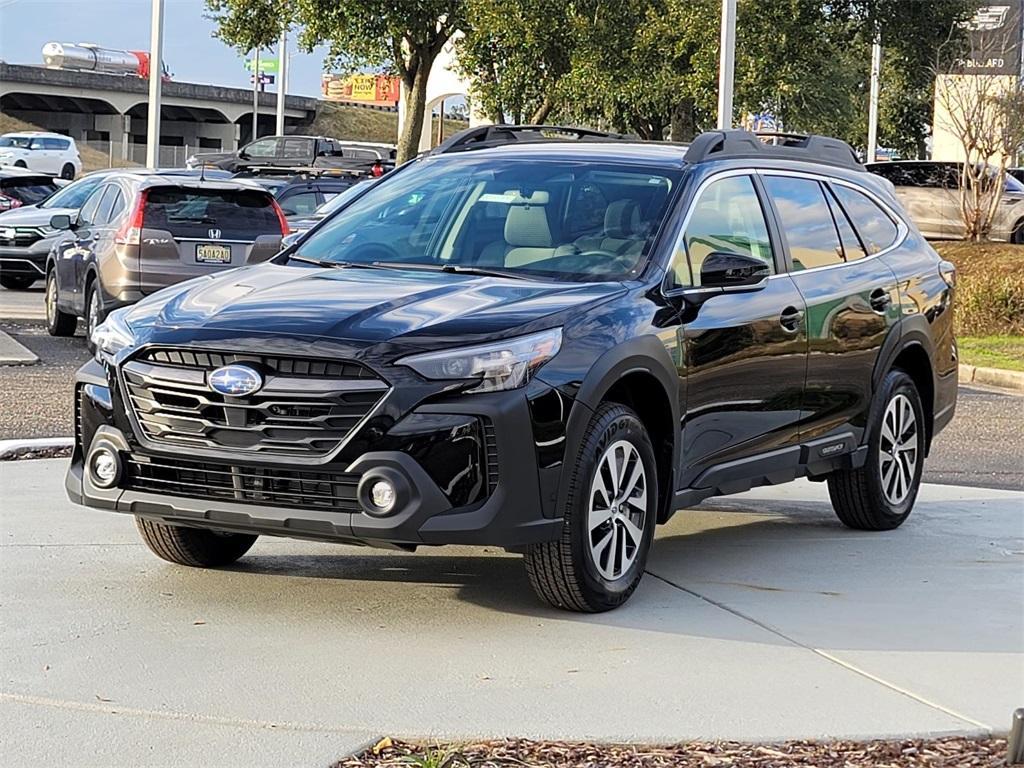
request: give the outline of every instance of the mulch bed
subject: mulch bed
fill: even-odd
[[[790,768],[795,766],[821,768],[951,768],[1008,766],[1006,739],[982,738],[911,739],[896,741],[855,742],[851,741],[821,742],[796,741],[770,745],[747,744],[731,742],[693,742],[667,747],[503,740],[457,745],[418,745],[385,738],[364,753],[338,762],[332,768],[396,768],[400,766],[419,766],[423,768],[507,768],[511,765],[552,768],[683,768]]]
[[[26,460],[31,459],[62,458],[70,457],[73,451],[73,447],[63,447],[59,448],[34,449],[14,452],[4,455],[0,455],[0,461]]]

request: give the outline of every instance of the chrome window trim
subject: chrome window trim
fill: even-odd
[[[866,187],[836,176],[803,171],[747,167],[743,168],[734,168],[712,173],[699,184],[683,217],[682,224],[669,252],[661,288],[666,295],[674,295],[681,291],[699,290],[700,286],[681,286],[667,287],[675,256],[681,247],[685,250],[685,233],[701,195],[710,184],[721,179],[737,176],[783,176],[808,179],[845,186],[866,196],[880,207],[897,226],[897,236],[894,242],[886,248],[855,261],[812,268],[797,272],[789,269],[768,276],[768,280],[786,276],[790,276],[846,267],[886,255],[902,245],[911,231],[903,218],[892,206]],[[782,223],[777,221],[780,231],[784,234]]]

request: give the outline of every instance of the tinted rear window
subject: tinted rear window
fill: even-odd
[[[890,247],[896,240],[899,233],[898,227],[884,210],[864,194],[843,185],[833,185],[834,192],[859,233],[868,253],[873,254]]]
[[[220,237],[244,239],[261,234],[280,234],[281,227],[269,193],[255,190],[234,190],[192,189],[169,187],[165,188],[152,188],[148,190],[144,218],[144,228],[167,230],[180,237],[209,237],[210,228],[221,230]]]
[[[26,177],[24,178],[9,178],[0,180],[0,190],[6,195],[17,199],[26,204],[34,204],[42,201],[59,189],[53,181],[36,177]]]

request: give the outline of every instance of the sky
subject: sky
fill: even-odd
[[[0,59],[8,63],[42,65],[41,49],[46,42],[94,43],[103,47],[133,50],[149,50],[151,0],[0,0]],[[245,88],[251,87],[243,56],[214,37],[215,24],[204,17],[205,5],[203,0],[164,0],[164,59],[175,80]],[[311,53],[298,52],[290,59],[289,93],[319,97],[323,59],[326,49],[320,48]],[[290,52],[298,51],[293,39],[289,44]]]

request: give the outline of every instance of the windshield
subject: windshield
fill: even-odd
[[[87,198],[104,179],[103,175],[85,177],[60,189],[40,204],[40,208],[58,208],[77,209],[81,208]]]
[[[1009,192],[1019,194],[1024,194],[1024,183],[1008,173],[1006,177],[1006,191]]]
[[[439,269],[478,269],[504,272],[515,276],[590,281],[620,281],[637,275],[666,211],[679,174],[635,166],[582,161],[484,157],[427,159],[419,165],[377,184],[300,244],[294,255],[308,260],[353,263],[379,262]]]
[[[0,138],[0,147],[13,147],[27,149],[30,145],[31,141],[31,137],[19,136],[4,136]]]

